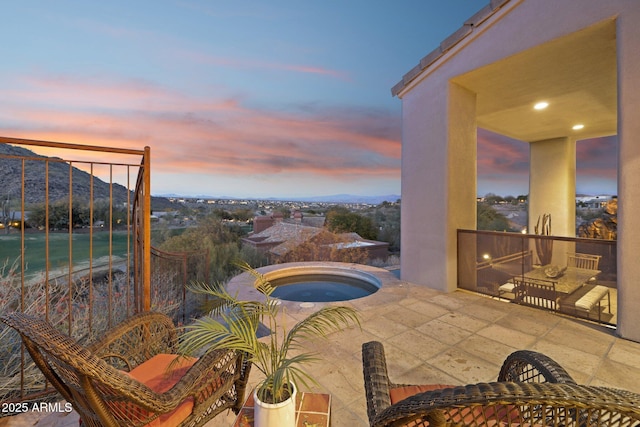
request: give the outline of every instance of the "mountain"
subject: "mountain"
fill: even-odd
[[[320,196],[304,198],[295,198],[291,200],[311,202],[323,202],[328,203],[332,202],[337,203],[363,203],[376,205],[385,201],[390,202],[395,202],[401,198],[399,195],[364,196],[345,194],[338,194],[336,195]]]
[[[22,147],[1,143],[0,148],[0,198],[6,199],[19,200],[22,193],[23,157],[32,158],[24,161],[24,187],[26,204],[39,203],[44,203],[46,196],[45,190],[47,182],[45,178],[46,165],[48,162],[48,196],[51,203],[69,199],[69,164],[59,158],[42,156]],[[73,166],[72,171],[72,191],[73,199],[85,202],[89,200],[91,185],[91,178],[90,174]],[[94,176],[93,181],[93,200],[108,199],[111,191],[109,184]],[[125,203],[127,199],[127,188],[115,182],[112,186],[114,203]],[[152,208],[161,209],[172,204],[164,198],[152,198]]]
[[[159,197],[174,198],[197,199],[209,200],[212,199],[235,200],[263,200],[286,201],[311,202],[332,203],[354,203],[379,204],[385,201],[390,202],[395,202],[400,199],[399,195],[364,196],[346,194],[342,194],[323,196],[297,197],[267,197],[263,198],[257,197],[245,197],[245,198],[229,196],[219,196],[203,195],[187,196],[175,194],[163,194]]]

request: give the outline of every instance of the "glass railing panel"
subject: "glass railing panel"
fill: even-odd
[[[617,324],[617,273],[616,242],[611,240],[589,239],[468,230],[458,230],[458,287],[513,302],[527,304],[573,316],[612,325]],[[539,302],[541,292],[545,300],[544,304]]]

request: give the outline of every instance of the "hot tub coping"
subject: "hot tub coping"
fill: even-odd
[[[298,275],[315,273],[316,274],[330,274],[333,272],[363,280],[381,289],[387,284],[399,282],[399,280],[389,271],[383,268],[375,267],[362,264],[334,262],[296,262],[292,263],[275,264],[263,267],[257,268],[256,271],[264,276],[268,280],[273,280],[277,278],[293,274]],[[242,300],[262,300],[265,296],[254,288],[255,280],[253,276],[248,272],[244,272],[230,279],[227,285],[228,291],[233,295],[237,294],[238,298]],[[281,301],[286,304],[300,304],[299,302],[287,301]]]

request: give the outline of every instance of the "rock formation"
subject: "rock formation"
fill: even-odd
[[[602,216],[580,226],[578,230],[578,237],[609,240],[617,240],[617,199],[614,198],[608,201]]]

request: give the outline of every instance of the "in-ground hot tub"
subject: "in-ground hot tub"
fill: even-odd
[[[302,302],[321,302],[344,301],[365,297],[378,291],[381,286],[381,281],[373,275],[365,272],[350,268],[342,268],[334,266],[316,266],[314,267],[285,267],[265,274],[266,279],[276,288],[271,295],[282,300]]]
[[[276,289],[272,295],[283,301],[300,302],[304,304],[322,302],[344,301],[362,298],[375,293],[382,287],[384,281],[383,277],[394,276],[386,270],[359,264],[334,262],[300,262],[267,266],[257,269]],[[247,273],[242,273],[231,280],[227,286],[231,293],[238,292],[241,299],[254,299],[259,298],[258,292],[255,288],[255,278]]]

